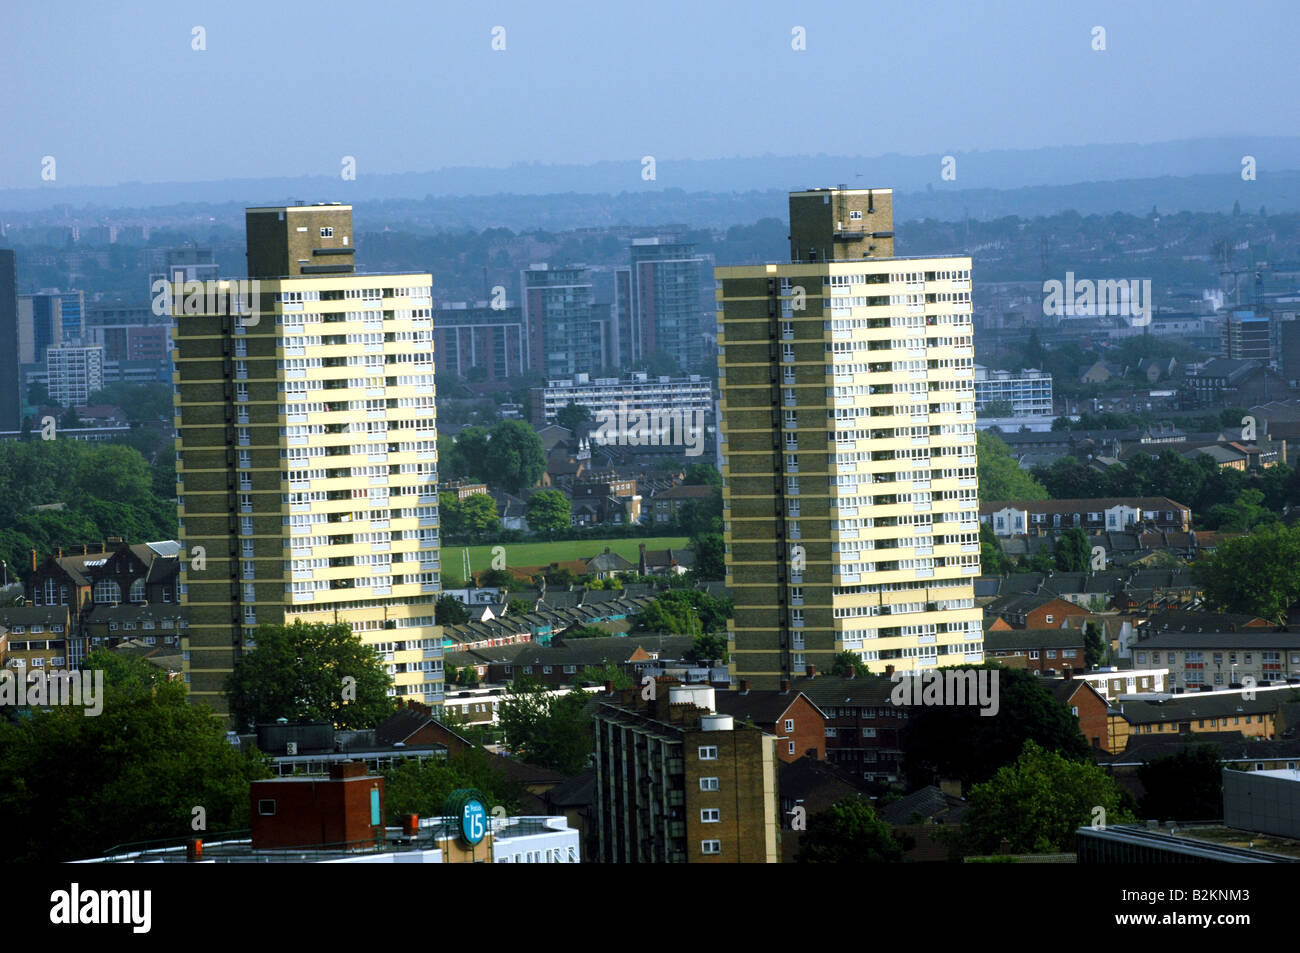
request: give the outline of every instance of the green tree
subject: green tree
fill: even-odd
[[[1286,621],[1286,613],[1300,598],[1300,528],[1270,524],[1246,536],[1229,540],[1218,547],[1214,553],[1203,556],[1193,565],[1193,578],[1202,589],[1207,607],[1215,610],[1253,614],[1280,624]]]
[[[607,638],[613,634],[608,630],[595,625],[587,624],[577,624],[563,630],[559,637],[565,642],[576,640],[592,638]]]
[[[524,487],[534,486],[545,471],[546,459],[540,437],[530,425],[518,420],[504,420],[492,427],[490,432],[483,463],[486,470],[485,477],[515,494]]]
[[[1274,523],[1278,522],[1278,516],[1264,505],[1264,493],[1258,489],[1243,489],[1232,502],[1214,505],[1209,509],[1209,521],[1222,531],[1229,532],[1250,532],[1262,524]]]
[[[578,686],[604,685],[607,681],[612,683],[612,687],[617,691],[633,687],[634,683],[630,675],[623,669],[611,663],[607,663],[602,666],[587,666],[582,669],[575,678],[574,684]]]
[[[694,572],[700,580],[725,580],[725,545],[723,536],[718,533],[706,533],[692,538],[690,545],[695,555],[695,563]]]
[[[972,788],[968,798],[970,806],[963,821],[961,844],[966,853],[1045,853],[1073,851],[1076,830],[1103,819],[1094,809],[1103,808],[1105,824],[1132,823],[1131,797],[1100,769],[1091,764],[1066,758],[1027,739],[1018,759],[1001,767],[991,779]]]
[[[828,808],[809,819],[807,829],[801,839],[796,861],[800,863],[896,863],[902,860],[903,848],[897,843],[888,824],[879,818],[867,799],[859,795],[838,800]]]
[[[1013,405],[1011,401],[1003,400],[998,401],[988,401],[980,413],[981,416],[992,418],[1000,418],[1013,417],[1015,413]]]
[[[478,585],[485,587],[508,588],[516,586],[516,577],[509,570],[488,569],[478,575]]]
[[[698,615],[688,606],[665,602],[661,599],[647,604],[635,618],[635,628],[640,630],[685,635],[700,635],[702,630]]]
[[[911,789],[935,782],[936,778],[957,778],[966,786],[984,781],[1018,757],[1027,739],[1073,760],[1086,760],[1090,749],[1080,730],[1077,719],[1043,687],[1036,676],[1024,670],[998,668],[997,663],[987,662],[977,666],[960,666],[961,670],[989,668],[997,672],[997,716],[984,716],[976,705],[912,706],[903,734],[904,766]]]
[[[256,647],[236,660],[225,687],[233,721],[241,725],[272,722],[282,717],[292,722],[329,722],[341,729],[372,728],[395,711],[398,703],[386,693],[393,683],[375,649],[363,644],[347,623],[304,623],[298,620],[291,625],[262,624],[255,631]]]
[[[481,533],[498,528],[498,514],[495,500],[489,495],[485,493],[475,493],[467,496],[461,503],[461,515],[463,530],[469,533]]]
[[[1085,638],[1085,666],[1089,669],[1095,668],[1104,662],[1108,653],[1108,646],[1102,634],[1101,625],[1095,621],[1088,621],[1086,625]]]
[[[454,595],[448,593],[439,597],[434,606],[435,618],[435,625],[458,625],[469,621],[469,612],[465,605]]]
[[[708,485],[722,487],[722,478],[720,473],[712,464],[705,462],[698,462],[687,468],[684,475],[683,485]]]
[[[571,775],[578,773],[588,766],[593,750],[590,716],[587,711],[587,692],[575,691],[562,696],[554,693],[539,681],[526,677],[515,679],[510,692],[500,702],[499,723],[507,746],[524,762]]]
[[[549,534],[558,533],[569,529],[572,524],[570,500],[561,492],[550,488],[534,493],[525,504],[525,515],[529,526],[534,532]]]
[[[1009,573],[1011,569],[1010,561],[1003,552],[1000,542],[989,523],[981,523],[980,528],[981,560],[981,572],[992,575],[1001,575]]]
[[[694,636],[692,647],[684,653],[686,658],[699,664],[708,664],[716,661],[725,665],[729,659],[727,636],[716,633],[700,633]]]
[[[570,401],[567,405],[559,410],[556,414],[555,423],[562,427],[576,431],[579,425],[593,419],[589,407]]]
[[[449,536],[458,536],[466,533],[463,511],[458,495],[453,492],[441,492],[439,496],[439,517],[444,535]]]
[[[528,614],[534,611],[534,607],[533,603],[523,599],[513,598],[508,601],[507,606],[507,613],[513,615],[519,615]]]
[[[990,433],[982,431],[977,433],[977,471],[980,496],[982,500],[997,501],[1016,501],[1048,499],[1048,491],[1028,473],[1020,469],[1010,454],[1010,449],[1002,440]]]
[[[1222,820],[1224,814],[1222,787],[1222,766],[1216,746],[1201,744],[1181,750],[1173,755],[1148,761],[1139,768],[1138,774],[1144,793],[1141,799],[1142,817],[1186,822]]]
[[[688,499],[678,507],[676,515],[676,525],[681,532],[690,537],[695,538],[705,534],[721,534],[723,530],[721,489],[715,487],[713,493],[705,499]]]
[[[82,708],[60,706],[14,722],[0,721],[0,815],[23,835],[4,839],[0,855],[5,862],[45,862],[89,858],[121,843],[193,836],[194,806],[204,807],[208,831],[225,831],[248,827],[248,782],[271,775],[265,758],[253,752],[242,752],[227,742],[224,723],[205,706],[190,704],[184,683],[160,678],[148,663],[96,649],[83,660],[84,671],[105,671],[101,714],[88,718]]]
[[[841,651],[834,656],[830,670],[830,675],[838,677],[847,677],[851,670],[855,673],[865,672],[865,667],[861,657],[857,654],[849,651]]]
[[[442,815],[444,802],[453,791],[468,787],[476,788],[485,794],[491,802],[483,806],[490,812],[497,806],[503,807],[509,816],[518,813],[523,790],[522,785],[508,780],[503,771],[483,748],[473,747],[449,754],[445,759],[405,760],[384,768],[386,824],[399,825],[402,815],[414,813],[422,817],[436,817]]]
[[[1086,533],[1081,528],[1068,528],[1056,538],[1055,559],[1056,569],[1065,572],[1087,572],[1091,564],[1091,543]]]

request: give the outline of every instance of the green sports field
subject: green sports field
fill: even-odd
[[[563,562],[592,557],[604,551],[605,547],[634,563],[638,560],[639,543],[645,543],[648,550],[687,549],[688,537],[662,537],[504,544],[507,568],[518,567],[543,566],[555,562]],[[443,572],[456,578],[462,574],[462,552],[465,547],[444,547],[441,555]],[[477,572],[491,568],[493,546],[472,546],[468,547],[472,571]]]

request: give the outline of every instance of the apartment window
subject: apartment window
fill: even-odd
[[[1040,655],[1039,650],[1029,650],[1029,659],[1039,659]]]
[[[788,733],[793,732],[794,728],[794,719],[786,719],[784,722],[784,730]]]
[[[705,840],[701,842],[701,853],[707,855],[720,855],[722,851],[720,840]]]
[[[1045,616],[1045,621],[1050,624],[1054,621],[1054,617],[1051,613]]]
[[[714,809],[701,809],[700,814],[700,819],[702,823],[715,823],[720,822],[720,809],[712,808]]]
[[[326,238],[333,237],[334,232],[333,227],[325,226],[320,228],[320,238]]]
[[[716,777],[705,777],[700,779],[700,791],[715,791],[719,790],[719,779]]]
[[[793,755],[795,754],[795,742],[789,740],[788,745],[788,754]]]
[[[698,756],[699,760],[717,760],[718,756],[718,750],[716,746],[702,746],[698,748]]]

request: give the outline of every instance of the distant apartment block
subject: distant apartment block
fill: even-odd
[[[1192,512],[1188,506],[1163,497],[1136,497],[1128,498],[1016,501],[987,501],[980,505],[980,522],[990,524],[996,536],[1002,537],[1038,533],[1060,532],[1066,529],[1079,528],[1090,534],[1121,531],[1137,527],[1165,531],[1189,532]]]
[[[504,307],[494,308],[489,301],[471,302],[443,302],[434,315],[435,348],[439,355],[438,368],[466,379],[474,369],[482,369],[484,382],[504,384],[524,374],[529,367],[529,340],[519,304],[503,303]]]
[[[90,396],[104,387],[104,353],[102,347],[82,345],[78,343],[68,343],[48,348],[46,354],[47,388],[52,401],[68,407],[88,404]]]
[[[1232,360],[1254,360],[1265,366],[1271,365],[1274,354],[1270,315],[1266,312],[1249,309],[1233,309],[1223,316],[1221,357]]]
[[[155,316],[150,307],[115,304],[97,304],[88,308],[83,339],[84,343],[104,347],[105,362],[138,362],[169,363],[171,359],[171,316]]]
[[[996,402],[1010,404],[1012,411],[1011,416],[1054,417],[1052,388],[1053,382],[1051,374],[1037,369],[1026,369],[1016,372],[1004,370],[991,370],[976,363],[974,371],[975,407],[977,413],[984,412],[988,404]]]
[[[711,428],[714,417],[713,382],[696,374],[683,377],[651,377],[644,373],[637,373],[625,378],[593,378],[583,373],[566,380],[549,380],[546,387],[532,388],[533,418],[539,426],[555,423],[557,413],[571,403],[586,407],[594,416],[599,413],[682,412],[689,421],[692,412],[698,412]]]
[[[657,352],[671,357],[684,371],[698,367],[703,355],[703,323],[700,305],[700,284],[704,258],[696,254],[694,245],[663,236],[633,239],[630,248],[630,267],[620,270],[615,280],[615,312],[621,322],[619,326],[620,357],[625,365]]]
[[[63,341],[63,300],[60,295],[49,293],[35,294],[22,294],[18,296],[18,355],[20,364],[44,364],[46,349]]]
[[[526,331],[532,370],[548,377],[560,377],[599,371],[607,346],[608,321],[600,321],[594,304],[592,280],[585,265],[550,266],[544,263],[532,265],[521,273],[522,317]]]
[[[150,297],[156,294],[155,283],[161,279],[170,282],[187,281],[206,281],[219,279],[219,266],[214,260],[212,249],[190,245],[186,245],[181,247],[164,250],[162,254],[162,270],[150,274]]]
[[[0,431],[18,431],[20,427],[25,393],[20,375],[18,299],[17,295],[16,256],[12,250],[0,249]]]

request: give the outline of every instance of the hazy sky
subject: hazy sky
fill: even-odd
[[[1300,61],[1295,54],[1300,8],[1296,0],[1100,0],[793,2],[695,0],[691,2],[350,2],[274,0],[10,3],[4,9],[0,59],[0,188],[41,186],[42,156],[55,156],[58,186],[339,173],[342,155],[356,156],[357,173],[423,171],[447,166],[690,158],[762,155],[925,153],[1097,143],[1148,142],[1226,134],[1293,135],[1300,127]],[[1092,50],[1093,27],[1105,27],[1106,51]],[[206,51],[192,50],[193,27],[205,29]],[[806,30],[806,51],[791,49],[795,26]],[[505,27],[505,51],[491,49],[495,26]]]

